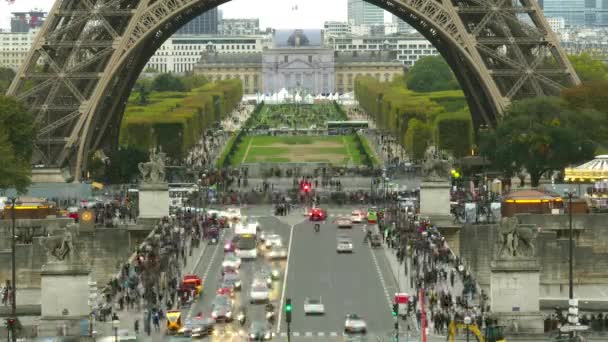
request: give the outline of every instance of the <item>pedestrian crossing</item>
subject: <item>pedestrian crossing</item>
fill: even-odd
[[[291,332],[291,336],[294,337],[333,337],[344,336],[348,336],[346,333],[342,332],[322,332],[324,331],[314,332],[309,331],[307,332],[299,332],[295,331],[297,332]],[[286,332],[282,332],[278,335],[281,337],[287,337],[287,333]]]

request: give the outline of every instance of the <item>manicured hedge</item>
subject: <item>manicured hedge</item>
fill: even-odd
[[[159,145],[171,158],[183,158],[188,150],[197,142],[204,131],[212,127],[213,123],[222,120],[235,109],[242,97],[242,87],[240,81],[236,79],[232,79],[204,85],[187,93],[172,92],[152,93],[149,99],[149,104],[142,106],[136,105],[134,99],[130,99],[121,124],[120,144],[130,146],[146,151]]]
[[[455,158],[463,157],[469,154],[473,143],[473,127],[470,114],[466,112],[460,112],[458,113],[445,113],[437,117],[435,121],[435,136],[437,145],[440,149],[450,151]]]
[[[365,156],[365,165],[376,168],[380,166],[381,164],[375,152],[371,147],[368,142],[367,138],[358,133],[356,135],[358,141],[358,145],[360,146],[361,155]]]
[[[412,119],[409,124],[409,127],[405,136],[406,150],[411,157],[415,161],[419,161],[423,159],[426,151],[431,142],[432,138],[432,129],[430,125],[423,122],[417,119]]]
[[[456,122],[461,123],[461,119],[467,116],[470,123],[470,116],[465,96],[461,90],[454,90],[424,93],[415,92],[407,89],[403,82],[381,82],[374,78],[368,76],[355,78],[355,95],[361,107],[374,118],[378,128],[389,131],[399,137],[399,141],[403,144],[410,153],[416,152],[415,158],[421,158],[425,154],[421,146],[427,146],[432,142],[433,134],[436,129],[437,118],[441,116],[443,120],[454,115],[457,117]],[[449,150],[459,155],[465,150],[469,151],[472,139],[472,133],[470,139],[464,139],[454,146],[443,136],[444,142],[442,146],[450,145]],[[470,129],[462,122],[463,126],[457,130],[463,134],[469,134]],[[421,143],[411,137],[418,135],[430,138]],[[411,120],[417,120],[417,127],[410,132]]]

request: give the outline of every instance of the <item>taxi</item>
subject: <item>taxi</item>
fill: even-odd
[[[182,319],[181,316],[181,312],[178,310],[169,310],[166,314],[166,329],[168,334],[177,334],[183,327]]]

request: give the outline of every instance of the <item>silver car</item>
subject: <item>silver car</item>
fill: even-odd
[[[270,294],[270,290],[266,284],[264,283],[254,283],[250,291],[250,303],[267,302],[269,301]]]
[[[345,333],[361,333],[365,334],[367,331],[367,326],[365,321],[360,317],[356,314],[348,314],[346,316],[344,330]]]
[[[325,313],[324,308],[324,304],[322,303],[321,298],[306,298],[304,304],[304,310],[306,315],[322,315]]]
[[[286,259],[288,256],[288,251],[286,247],[282,246],[274,246],[271,250],[267,252],[266,256],[270,259]]]
[[[353,243],[351,238],[347,237],[339,237],[337,241],[337,253],[352,253],[353,251]]]

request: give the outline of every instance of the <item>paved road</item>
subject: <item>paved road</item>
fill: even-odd
[[[393,322],[390,312],[389,286],[394,288],[394,282],[386,276],[390,274],[384,262],[378,260],[376,253],[367,244],[363,244],[364,233],[361,225],[357,225],[352,229],[339,229],[330,221],[322,225],[320,233],[314,233],[311,222],[305,222],[295,225],[292,245],[290,251],[288,275],[285,298],[292,298],[293,309],[292,336],[314,337],[318,340],[326,338],[333,340],[343,335],[344,321],[346,313],[357,313],[366,319],[369,332],[373,334],[391,331]],[[303,309],[304,301],[307,296],[314,297],[321,296],[326,309],[325,316],[305,316]],[[345,235],[352,238],[354,246],[354,254],[337,254],[336,248],[337,235]],[[285,336],[286,326],[282,321],[280,336]],[[343,207],[342,212],[347,213],[352,210]]]
[[[217,341],[239,341],[243,340],[250,322],[254,320],[265,320],[264,304],[249,304],[249,293],[254,273],[264,265],[270,265],[280,270],[283,276],[287,261],[268,261],[264,256],[264,251],[261,245],[258,249],[258,258],[254,260],[243,260],[240,270],[242,285],[242,291],[236,293],[234,300],[234,308],[245,307],[247,312],[248,321],[243,328],[237,322],[216,324],[215,329],[217,335],[210,340]],[[202,257],[200,263],[194,272],[203,278],[204,286],[204,293],[191,307],[182,309],[182,314],[187,317],[195,316],[200,313],[207,317],[211,314],[212,303],[221,280],[221,265],[224,255],[222,243],[215,246],[209,246]],[[281,235],[285,245],[289,245],[290,226],[273,217],[266,216],[257,218],[263,230],[269,230]],[[273,282],[271,294],[271,302],[279,309],[279,304],[283,287],[283,280]],[[233,228],[224,230],[222,242],[229,239],[233,236]],[[170,338],[176,340],[181,338]]]

